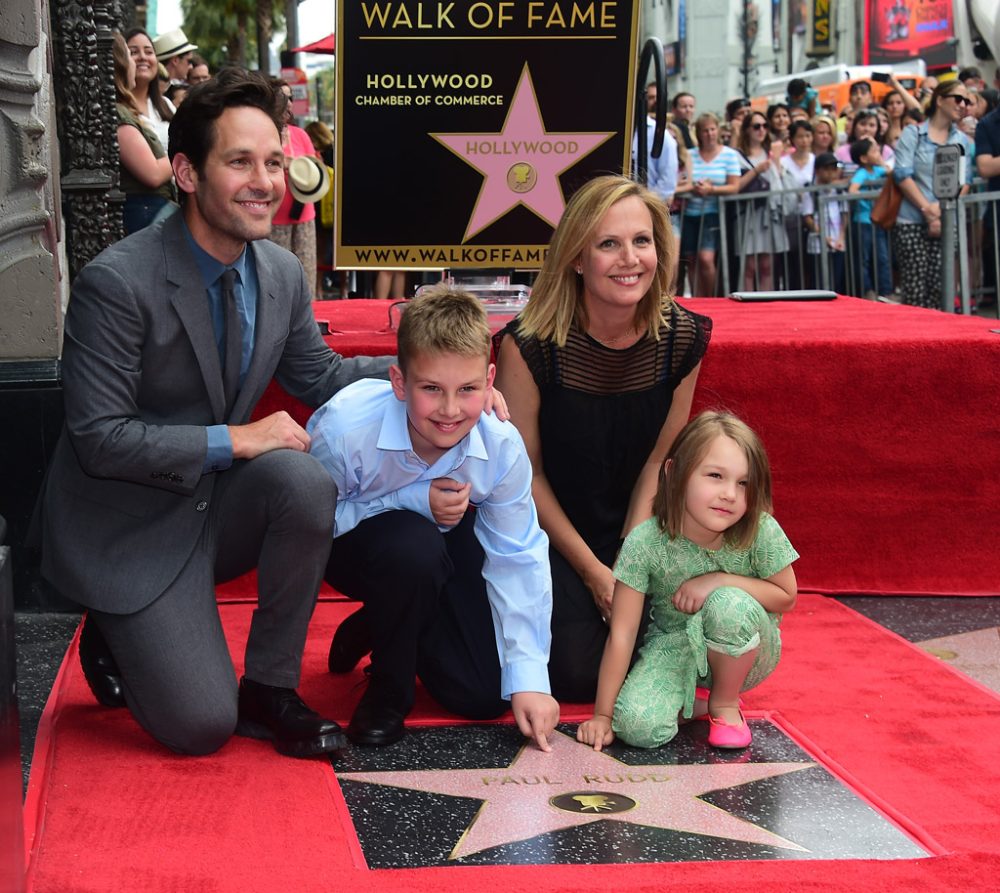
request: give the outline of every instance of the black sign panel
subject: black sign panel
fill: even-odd
[[[625,170],[629,157],[639,0],[585,0],[406,2],[356,0],[338,3],[337,220],[336,264],[345,268],[540,267],[553,230],[571,193],[594,175]]]

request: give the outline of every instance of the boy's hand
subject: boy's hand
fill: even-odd
[[[711,593],[721,585],[716,573],[709,573],[685,581],[675,592],[672,599],[673,606],[682,613],[693,614],[700,610]]]
[[[439,478],[431,481],[429,493],[429,506],[435,522],[442,527],[452,527],[459,523],[464,516],[468,508],[471,489],[471,481],[463,485],[451,478]]]
[[[577,740],[593,747],[595,751],[600,752],[603,747],[613,742],[615,736],[611,728],[611,718],[600,714],[596,714],[590,719],[580,724],[577,733]]]
[[[484,407],[486,413],[492,413],[501,421],[507,421],[511,418],[506,401],[501,392],[496,387],[491,387],[488,394]]]
[[[512,711],[520,731],[526,736],[533,738],[542,751],[551,752],[552,748],[547,739],[552,733],[559,719],[559,704],[551,695],[542,692],[515,692],[511,698]]]

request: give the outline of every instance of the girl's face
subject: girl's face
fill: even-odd
[[[815,124],[813,144],[817,152],[828,150],[834,143],[834,135],[828,124],[822,122]]]
[[[873,115],[855,117],[853,128],[853,140],[865,138],[874,139],[879,127],[877,117]]]
[[[888,114],[891,119],[897,119],[901,117],[905,109],[905,104],[901,96],[893,92],[887,99],[885,104],[885,108]]]
[[[788,127],[790,123],[790,117],[788,111],[782,108],[778,108],[772,115],[770,121],[771,127],[774,132],[784,132]]]
[[[719,435],[709,445],[705,453],[693,469],[687,482],[681,531],[689,540],[705,548],[718,548],[722,543],[724,533],[740,521],[746,513],[749,466],[746,455],[738,443],[727,436]]]
[[[127,41],[129,52],[135,63],[135,82],[139,84],[149,84],[158,74],[158,65],[154,49],[148,37],[143,34],[137,34]]]
[[[814,138],[813,133],[801,127],[796,133],[792,142],[795,149],[800,152],[805,153],[809,152],[812,148]]]
[[[589,316],[601,315],[617,308],[635,308],[650,289],[657,266],[657,254],[654,238],[652,219],[648,208],[638,196],[629,196],[613,204],[595,229],[578,259],[583,281],[583,298]]]

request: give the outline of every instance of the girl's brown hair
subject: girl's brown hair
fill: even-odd
[[[746,486],[746,512],[740,520],[724,533],[726,545],[739,549],[748,549],[757,536],[761,513],[772,511],[772,489],[770,469],[766,452],[758,435],[735,415],[719,411],[704,411],[691,420],[677,436],[659,473],[657,489],[653,504],[653,513],[661,530],[673,539],[680,535],[685,506],[686,491],[689,480],[715,439],[720,436],[728,437],[738,444],[746,456],[748,467]]]

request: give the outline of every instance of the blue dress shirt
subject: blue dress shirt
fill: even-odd
[[[429,503],[430,482],[443,476],[471,485],[470,502],[477,507],[474,528],[485,555],[483,570],[501,665],[501,698],[522,691],[550,692],[547,668],[551,638],[552,587],[546,534],[540,529],[531,492],[531,464],[519,433],[514,426],[485,413],[466,437],[429,466],[414,452],[407,424],[406,405],[395,397],[389,382],[367,379],[348,385],[315,412],[306,426],[312,439],[310,450],[332,476],[338,488],[335,537],[347,533],[367,518],[391,510],[411,510],[433,521]]]
[[[648,151],[647,187],[669,203],[677,189],[679,163],[676,141],[670,132],[665,129],[661,154],[659,158],[653,158],[652,151],[655,129],[655,122],[647,116],[646,123]],[[637,152],[637,135],[633,135],[632,148],[633,170],[636,166]]]
[[[221,363],[224,359],[225,335],[225,310],[222,303],[221,286],[221,276],[226,269],[234,269],[238,275],[234,289],[237,306],[242,322],[242,352],[239,383],[241,387],[252,357],[259,285],[253,252],[245,248],[237,260],[228,265],[223,264],[199,246],[190,233],[186,231],[190,248],[206,288],[216,343]],[[225,470],[231,466],[233,457],[231,439],[226,425],[207,426],[208,447],[202,473]]]

